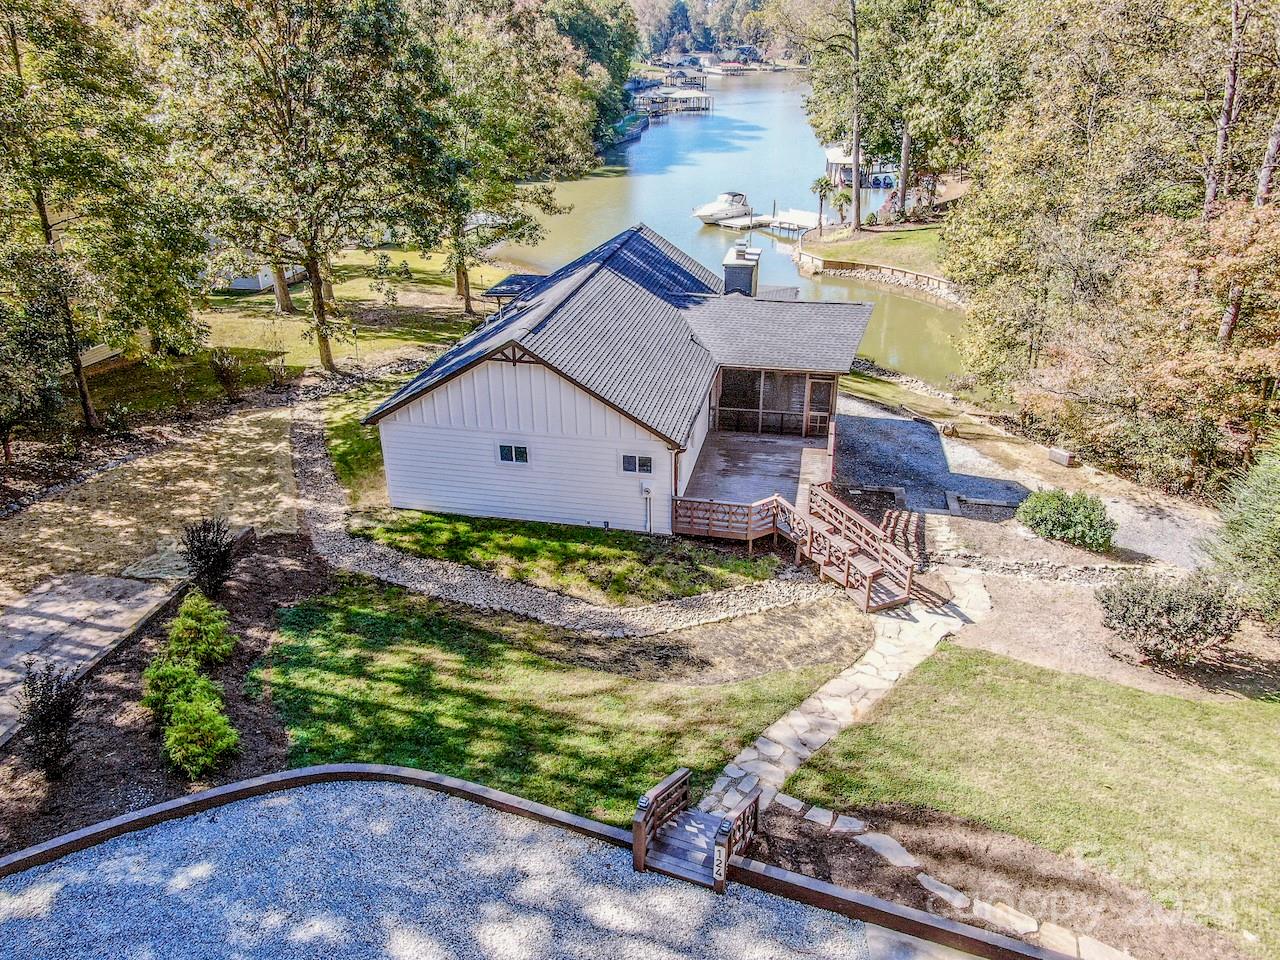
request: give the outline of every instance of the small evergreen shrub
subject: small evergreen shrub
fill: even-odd
[[[1176,582],[1150,575],[1132,574],[1096,591],[1096,596],[1104,610],[1104,625],[1135,645],[1146,658],[1168,665],[1188,666],[1200,659],[1206,651],[1230,638],[1242,620],[1242,612],[1234,596],[1222,580],[1198,571]]]
[[[26,735],[26,747],[29,758],[51,779],[60,778],[67,766],[67,760],[74,746],[73,730],[75,721],[84,699],[84,686],[72,668],[61,669],[50,662],[38,668],[29,659],[26,663],[26,672],[18,698],[18,720]]]
[[[238,735],[223,711],[220,697],[199,695],[189,699],[173,703],[164,734],[165,749],[170,762],[190,779],[195,779],[220,766],[238,746]]]
[[[169,625],[168,656],[174,660],[189,660],[198,668],[205,668],[225,661],[234,648],[235,638],[228,625],[226,611],[212,602],[199,590],[192,590],[183,601],[176,616]]]
[[[201,697],[220,697],[220,690],[215,682],[200,674],[192,661],[161,656],[153,659],[143,673],[143,693],[142,704],[154,714],[161,724],[167,724],[170,718],[171,708],[178,703]]]
[[[225,347],[219,347],[212,350],[209,357],[211,372],[228,399],[234,401],[240,399],[246,372],[245,365],[242,360]]]
[[[1084,493],[1068,494],[1060,489],[1032,492],[1018,508],[1016,515],[1018,520],[1042,537],[1066,542],[1097,552],[1105,552],[1110,549],[1117,524],[1107,516],[1105,505],[1098,497]]]
[[[235,540],[225,517],[206,517],[184,527],[180,549],[187,564],[196,587],[208,597],[216,596],[228,578],[233,564]]]

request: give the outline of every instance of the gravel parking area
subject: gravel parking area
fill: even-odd
[[[419,788],[396,784],[350,783],[316,785],[237,803],[121,838],[0,881],[0,958],[232,957],[241,958],[424,958],[539,960],[554,958],[733,958],[737,960],[789,960],[793,957],[868,960],[865,925],[737,885],[724,898],[690,884],[632,871],[629,852],[557,829]]]
[[[957,462],[955,445],[947,445],[934,425],[891,413],[882,407],[842,393],[838,402],[836,465],[836,477],[840,483],[851,486],[896,486],[905,488],[909,507],[915,510],[944,510],[948,507],[945,494],[948,490],[974,498],[1018,502],[1028,494],[1028,489],[1017,481],[996,476],[995,464]]]

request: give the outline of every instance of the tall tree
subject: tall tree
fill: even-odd
[[[610,143],[614,126],[626,114],[627,96],[624,89],[639,42],[636,14],[629,0],[548,0],[545,7],[562,35],[568,38],[585,58],[578,61],[580,77],[592,88],[595,102],[594,137],[599,143]]]
[[[414,28],[435,47],[443,82],[443,95],[434,116],[449,178],[446,184],[433,175],[422,180],[423,166],[401,163],[392,174],[402,197],[403,220],[417,243],[430,246],[436,236],[443,240],[446,262],[454,272],[456,292],[463,297],[466,311],[473,313],[469,269],[485,259],[485,250],[499,242],[535,243],[542,233],[538,215],[559,212],[549,180],[580,175],[593,161],[592,134],[595,106],[594,89],[581,75],[586,56],[560,31],[546,7],[495,0],[479,3],[457,1],[416,6]]]
[[[166,110],[177,131],[191,182],[209,206],[218,238],[267,262],[300,262],[307,270],[311,292],[311,328],[324,369],[336,369],[330,340],[344,332],[325,287],[327,259],[345,245],[374,245],[399,207],[392,173],[400,161],[431,169],[439,160],[431,115],[439,101],[438,73],[433,52],[413,35],[400,0],[171,0],[158,21],[156,34],[167,91]],[[424,137],[406,157],[396,151],[419,131]]]
[[[166,186],[163,128],[151,120],[152,102],[135,59],[76,4],[57,0],[6,0],[0,7],[0,27],[4,34],[4,55],[0,62],[0,226],[10,253],[2,260],[9,270],[0,280],[20,301],[30,293],[23,288],[39,279],[41,310],[33,314],[50,324],[49,333],[61,341],[63,359],[72,373],[86,428],[100,428],[79,356],[86,340],[125,346],[144,325],[158,347],[174,350],[192,349],[204,332],[192,317],[191,305],[205,244],[186,204]]]
[[[60,321],[41,315],[41,311],[57,311],[61,305],[58,300],[40,296],[40,290],[28,281],[20,294],[16,289],[0,290],[0,443],[5,463],[13,461],[11,442],[15,428],[55,408],[61,397],[63,348],[58,338],[48,336],[48,329]],[[7,264],[6,275],[29,275],[32,271]],[[52,261],[51,252],[40,250],[35,255]]]

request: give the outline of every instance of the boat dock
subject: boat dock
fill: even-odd
[[[714,225],[739,232],[756,229],[767,229],[783,233],[793,233],[800,234],[819,225],[817,214],[808,211],[789,209],[776,211],[770,215],[753,213],[720,221]]]

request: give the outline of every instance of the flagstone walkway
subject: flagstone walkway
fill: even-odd
[[[762,788],[762,807],[767,807],[790,775],[843,729],[864,718],[898,681],[928,657],[943,637],[987,614],[992,606],[980,574],[972,571],[947,569],[941,573],[953,593],[953,600],[933,608],[920,601],[872,616],[874,644],[858,661],[818,689],[801,704],[768,727],[754,743],[735,757],[701,802],[702,810],[726,812],[758,785]]]

